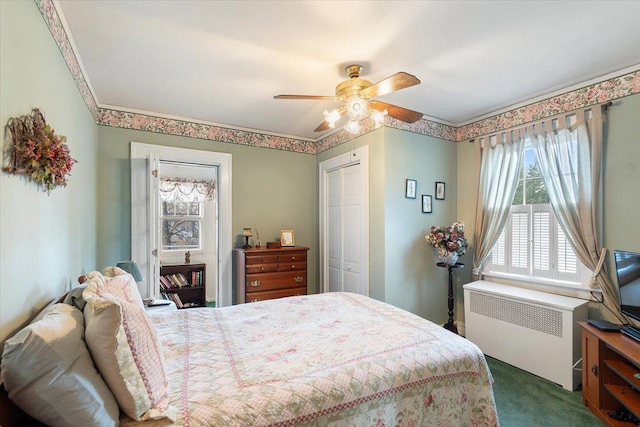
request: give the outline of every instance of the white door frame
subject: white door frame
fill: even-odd
[[[328,173],[340,168],[359,163],[360,167],[360,192],[362,211],[361,230],[360,234],[361,238],[362,258],[362,277],[365,281],[367,296],[369,292],[369,146],[364,146],[319,163],[319,243],[320,265],[319,288],[320,292],[328,292],[327,280],[328,274],[328,242],[327,212],[328,202],[327,198],[328,180]]]
[[[153,248],[150,247],[147,204],[134,202],[147,200],[147,185],[148,177],[151,172],[147,170],[147,159],[156,154],[160,160],[179,161],[204,164],[210,164],[218,168],[216,195],[218,199],[217,286],[217,292],[216,307],[232,305],[233,288],[232,275],[232,159],[231,154],[131,142],[131,198],[132,202],[131,211],[131,256],[133,260],[140,260],[146,267],[143,272],[146,278],[151,278],[143,283],[142,296],[151,296],[154,288],[150,285],[154,276],[153,262],[151,260]]]

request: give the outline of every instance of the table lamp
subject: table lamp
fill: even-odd
[[[130,260],[128,261],[121,261],[116,264],[117,267],[125,271],[133,276],[135,282],[139,282],[143,281],[143,277],[140,270],[135,261]]]
[[[251,228],[243,228],[242,236],[245,237],[245,245],[243,248],[243,249],[247,249],[251,248],[251,247],[248,242],[249,238],[253,236]]]

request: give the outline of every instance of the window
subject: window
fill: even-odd
[[[581,281],[586,269],[575,255],[554,215],[537,163],[535,149],[526,147],[523,156],[522,174],[519,178],[508,221],[493,249],[490,262],[487,267],[487,272],[507,273],[531,278],[557,280],[577,283]]]
[[[162,239],[161,251],[168,251],[202,250],[202,237],[203,209],[203,202],[162,201],[161,227]]]

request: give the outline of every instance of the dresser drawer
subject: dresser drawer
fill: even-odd
[[[274,263],[278,263],[278,255],[274,254],[267,254],[269,255],[262,254],[262,255],[259,254],[255,255],[246,255],[246,264],[249,265],[257,264]]]
[[[285,263],[298,262],[302,261],[306,262],[307,258],[307,254],[306,251],[300,251],[298,252],[291,252],[284,254],[278,254],[278,262],[281,263]]]
[[[295,288],[275,290],[271,291],[253,292],[248,295],[248,302],[255,302],[264,300],[282,298],[292,296],[303,295],[307,295],[307,290],[305,286],[300,288]]]
[[[307,269],[307,263],[305,262],[281,262],[278,265],[277,271],[282,271],[305,270]]]
[[[270,264],[260,264],[246,265],[246,273],[250,274],[254,273],[273,272],[278,271],[278,265],[277,263],[274,263]]]
[[[252,301],[271,299],[303,294],[307,295],[308,279],[307,265],[309,247],[296,246],[292,247],[270,248],[234,248],[235,270],[235,294],[234,303],[239,304]]]
[[[285,288],[306,287],[307,283],[307,275],[306,271],[292,271],[288,272],[265,273],[253,274],[248,274],[246,278],[246,292],[250,293],[269,290],[281,289]]]

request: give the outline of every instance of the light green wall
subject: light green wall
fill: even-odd
[[[76,277],[95,268],[96,260],[96,172],[97,128],[46,25],[34,2],[0,1],[0,122],[4,128],[9,118],[26,114],[35,106],[42,110],[48,123],[54,127],[56,133],[65,135],[72,155],[78,162],[73,169],[66,188],[57,188],[48,196],[22,177],[0,173],[0,342],[35,312],[76,283]]]
[[[605,115],[607,117],[604,129],[604,144],[605,148],[603,202],[603,244],[610,250],[619,249],[640,252],[640,227],[637,222],[640,217],[640,119],[640,95],[634,95],[616,100]],[[458,146],[457,154],[458,172],[458,217],[466,221],[469,236],[473,236],[477,185],[478,167],[476,163],[476,146],[462,141]],[[459,290],[456,305],[462,310],[461,285],[472,281],[470,268],[460,274]],[[614,284],[617,283],[613,268],[613,259],[609,256],[608,261],[610,275]],[[472,252],[465,256],[471,265]]]
[[[370,296],[392,303],[441,324],[446,320],[446,271],[436,267],[433,251],[423,240],[430,225],[445,225],[459,218],[467,224],[467,236],[473,236],[477,179],[474,145],[450,142],[388,128],[378,130],[315,156],[143,132],[96,126],[34,2],[0,1],[0,124],[39,106],[58,133],[66,135],[73,157],[78,160],[66,188],[56,189],[48,197],[22,178],[0,172],[0,341],[42,306],[76,283],[76,276],[130,257],[130,192],[129,147],[130,141],[231,153],[233,157],[233,232],[238,235],[243,227],[259,228],[263,242],[277,239],[280,229],[295,229],[296,243],[311,247],[309,263],[309,290],[317,293],[318,196],[317,163],[363,145],[370,146]],[[640,250],[640,229],[635,223],[640,214],[640,120],[640,94],[614,101],[605,133],[606,148],[604,186],[604,244],[611,249]],[[462,317],[462,284],[470,281],[472,252],[460,259],[468,266],[456,272],[456,318]],[[435,181],[446,181],[446,201],[433,201],[433,214],[421,214],[420,194],[433,194]],[[408,177],[418,180],[418,199],[404,199],[404,180]]]
[[[640,252],[640,94],[616,100],[606,114],[607,118],[605,125],[605,163],[604,186],[604,246],[612,250],[619,249]]]
[[[102,267],[130,257],[130,168],[129,163],[130,141],[226,153],[232,154],[232,199],[234,246],[239,246],[243,240],[238,237],[244,227],[258,228],[263,245],[278,238],[281,229],[294,229],[296,245],[310,247],[308,266],[308,284],[310,293],[317,293],[317,233],[318,223],[317,176],[315,156],[290,152],[139,131],[99,126],[98,199],[98,242],[97,265]]]
[[[318,155],[318,163],[365,145],[369,145],[370,167],[369,175],[370,255],[370,296],[400,307],[438,323],[444,323],[447,319],[447,271],[437,267],[434,252],[425,242],[424,236],[432,225],[446,225],[456,220],[457,203],[456,190],[456,143],[389,128],[381,128]],[[434,194],[436,181],[445,181],[447,190],[445,201],[433,201],[433,214],[421,213],[421,194]],[[416,200],[404,198],[405,181],[408,177],[418,181]]]
[[[403,131],[387,128],[385,143],[386,196],[385,205],[385,282],[386,286],[385,301],[440,324],[447,321],[447,287],[448,275],[446,269],[437,267],[435,250],[426,243],[424,237],[432,225],[448,225],[455,222],[457,209],[456,143]],[[405,199],[405,178],[417,179],[417,199]],[[431,214],[422,213],[421,194],[433,195]],[[445,200],[435,200],[435,181],[445,182]],[[458,261],[464,264],[466,255]]]

